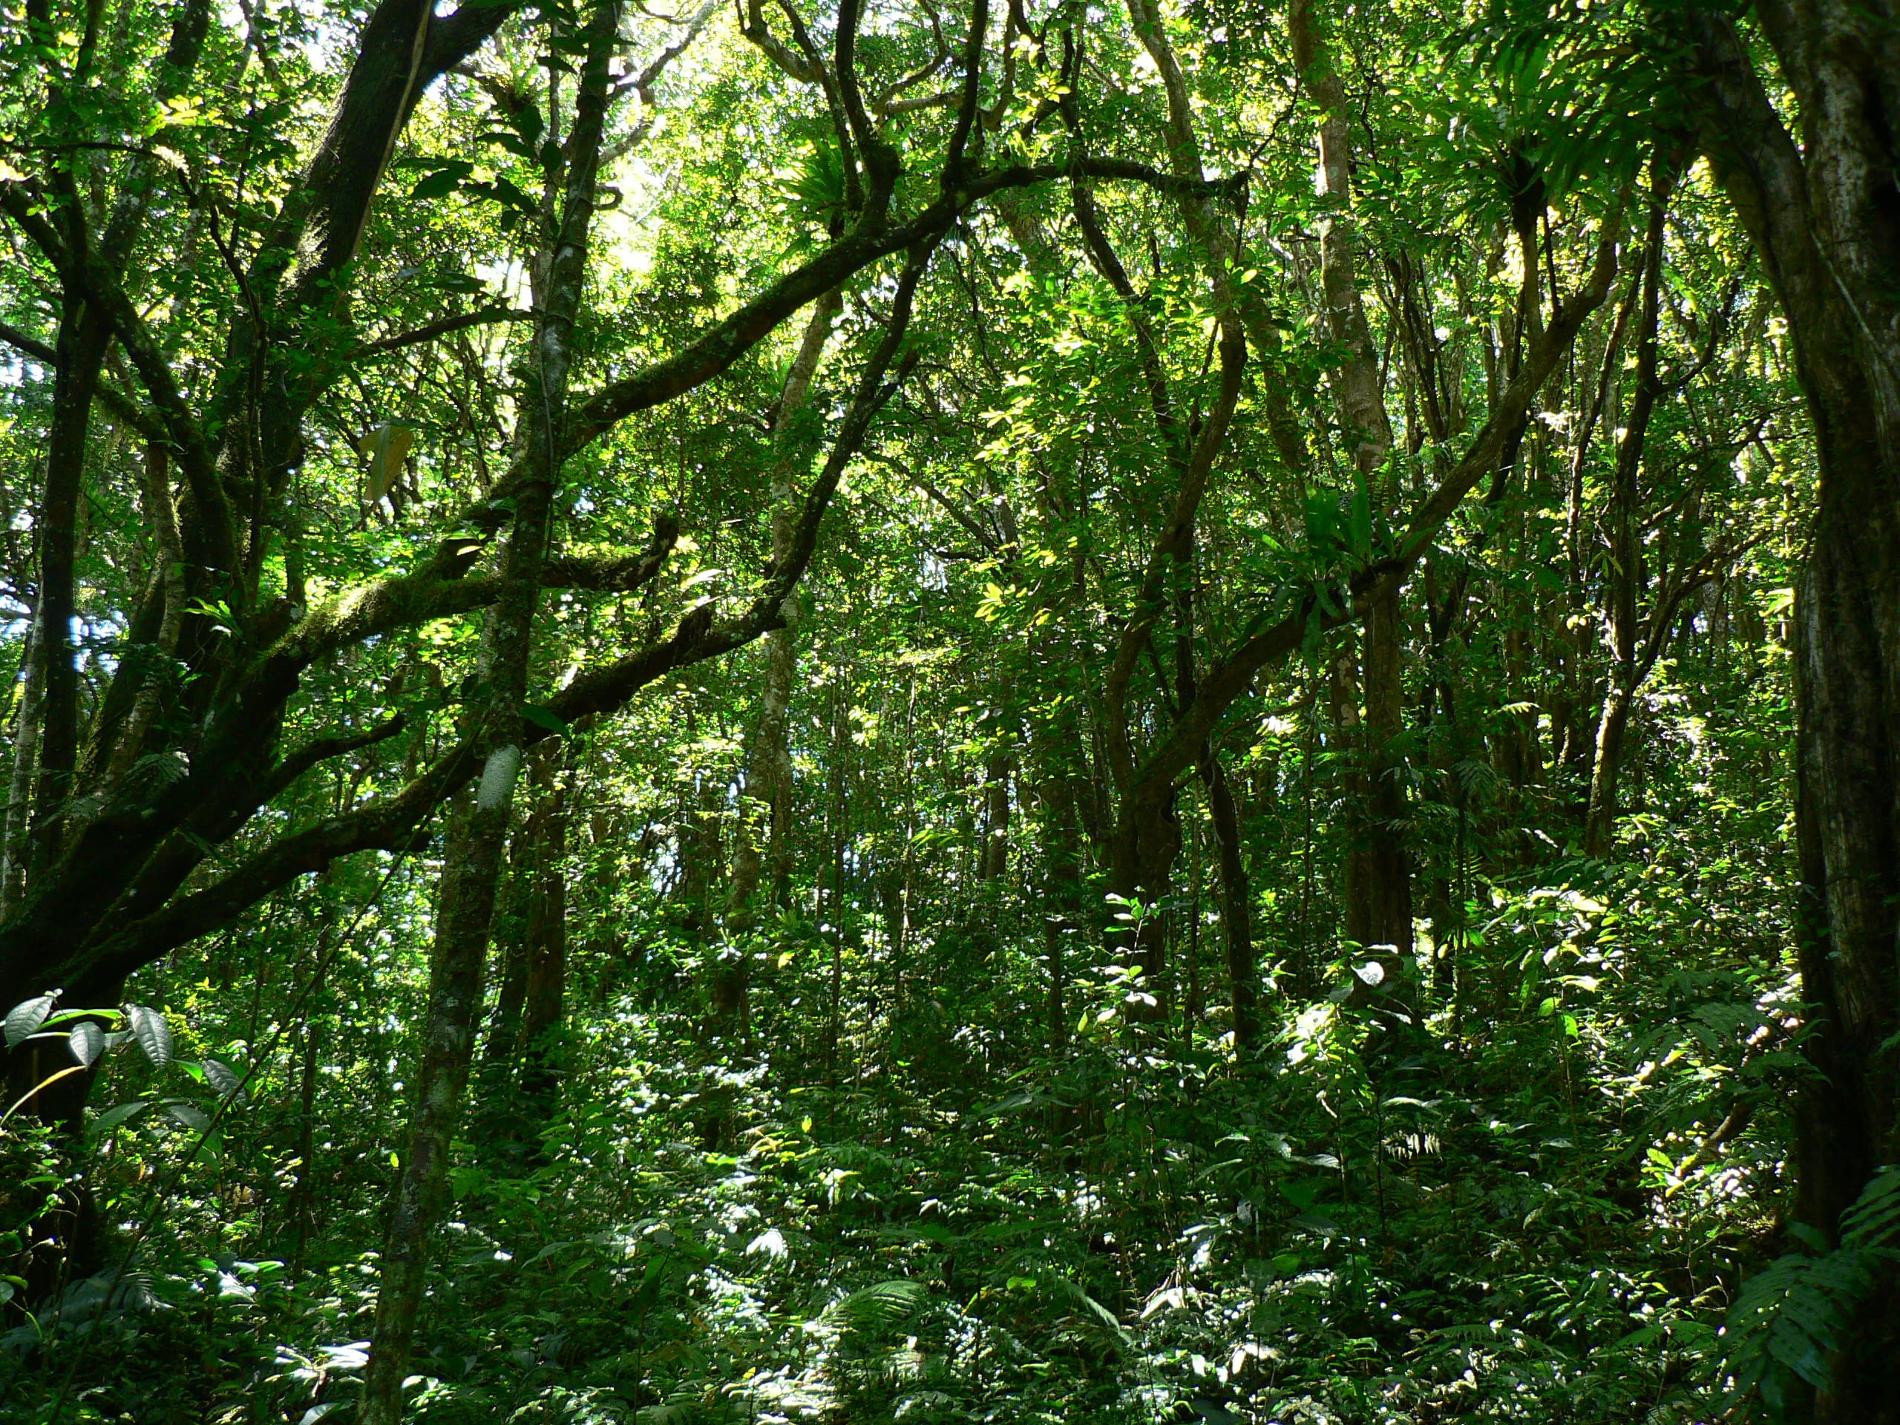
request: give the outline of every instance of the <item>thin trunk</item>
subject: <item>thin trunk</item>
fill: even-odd
[[[19,710],[14,729],[3,842],[0,846],[0,921],[17,910],[25,893],[32,786],[38,757],[42,682],[38,665],[39,622],[36,610],[28,625],[19,684]]]
[[[1364,642],[1363,679],[1366,707],[1362,755],[1367,763],[1369,801],[1363,827],[1366,843],[1359,882],[1349,888],[1349,896],[1363,907],[1369,938],[1363,944],[1391,947],[1391,968],[1402,976],[1408,973],[1413,949],[1412,867],[1406,832],[1410,813],[1406,782],[1407,766],[1397,750],[1403,731],[1402,694],[1402,613],[1396,587],[1389,594],[1374,599],[1367,611]]]
[[[1218,897],[1230,993],[1236,1052],[1244,1056],[1252,1052],[1258,1045],[1258,971],[1252,932],[1251,891],[1243,855],[1241,822],[1229,779],[1214,748],[1208,747],[1201,758],[1200,775],[1207,793],[1210,820],[1217,854]]]
[[[827,1032],[824,1057],[826,1082],[837,1083],[840,1058],[839,1050],[843,1029],[843,959],[846,940],[846,856],[848,845],[848,783],[846,758],[849,742],[848,691],[841,672],[833,695],[832,760],[830,817],[832,886],[829,906],[832,932],[827,1003]]]
[[[681,876],[676,894],[682,905],[682,925],[692,933],[705,930],[715,895],[724,882],[723,867],[724,778],[709,768],[695,773],[692,786],[683,795],[678,837]]]
[[[396,1425],[403,1413],[402,1393],[426,1279],[429,1241],[443,1206],[451,1145],[461,1114],[482,997],[482,983],[499,876],[522,755],[522,719],[543,561],[549,534],[574,322],[579,306],[609,93],[609,62],[617,39],[618,0],[598,0],[585,26],[585,55],[558,219],[547,222],[535,271],[536,340],[520,444],[525,469],[502,566],[503,589],[486,620],[478,662],[481,696],[472,715],[484,761],[479,788],[454,814],[446,841],[422,1058],[416,1077],[415,1107],[385,1238],[375,1321],[358,1425]]]
[[[1371,802],[1370,781],[1359,749],[1363,739],[1355,655],[1351,642],[1344,640],[1332,663],[1328,683],[1332,735],[1341,752],[1339,760],[1343,790],[1343,820],[1346,839],[1342,891],[1343,929],[1346,940],[1365,947],[1376,942],[1370,899],[1357,891],[1371,882],[1369,855],[1363,821]]]
[[[756,923],[756,896],[766,858],[782,830],[793,775],[788,750],[789,710],[796,677],[798,604],[795,595],[782,605],[783,626],[765,635],[765,668],[757,719],[748,741],[744,801],[735,829],[731,874],[723,918],[728,940],[712,973],[709,1037],[714,1042],[744,1042],[749,1032],[752,947],[744,942]],[[774,420],[772,545],[775,564],[788,556],[795,537],[799,506],[793,479],[800,453],[808,450],[811,442],[802,434],[810,387],[842,304],[842,295],[834,290],[815,304],[783,387]]]
[[[1066,703],[1057,718],[1037,723],[1034,744],[1042,822],[1039,842],[1043,849],[1042,880],[1044,953],[1047,964],[1049,1020],[1052,1045],[1059,1053],[1067,1048],[1071,1030],[1069,1022],[1067,944],[1086,927],[1083,910],[1083,861],[1078,806],[1081,793],[1073,762],[1081,750],[1071,708]]]
[[[35,520],[39,570],[37,637],[40,691],[40,743],[32,805],[28,879],[50,867],[58,858],[68,832],[67,816],[78,752],[79,730],[76,563],[78,550],[78,522],[92,403],[103,367],[110,332],[103,317],[78,299],[69,298],[62,316],[51,426],[48,433],[45,481]]]
[[[156,643],[141,650],[147,664],[124,727],[117,732],[105,767],[109,780],[121,779],[142,754],[169,680],[165,664],[177,647],[184,611],[184,560],[170,484],[167,448],[155,442],[148,447],[143,469],[142,501],[148,525],[154,533],[159,566],[156,577],[162,611]]]
[[[1315,186],[1327,208],[1319,223],[1320,275],[1329,332],[1347,355],[1331,372],[1333,394],[1350,456],[1369,501],[1390,511],[1399,509],[1397,481],[1386,462],[1394,440],[1385,406],[1380,363],[1367,320],[1356,267],[1352,218],[1350,110],[1310,0],[1295,0],[1288,17],[1295,61],[1320,111]],[[1388,580],[1367,598],[1361,666],[1364,700],[1362,811],[1355,853],[1349,858],[1347,880],[1348,918],[1361,945],[1391,947],[1387,970],[1403,973],[1409,963],[1413,938],[1405,770],[1398,749],[1403,732],[1402,675],[1403,621],[1398,580]],[[1349,688],[1341,696],[1356,701]]]
[[[1648,424],[1660,392],[1658,372],[1659,325],[1667,201],[1673,182],[1658,156],[1652,160],[1652,194],[1645,244],[1635,390],[1626,417],[1611,489],[1611,551],[1606,577],[1606,624],[1609,629],[1612,659],[1596,734],[1584,839],[1586,855],[1607,857],[1612,847],[1618,810],[1618,787],[1630,714],[1643,672],[1639,665],[1639,606],[1647,583],[1642,535],[1642,497],[1639,485]]]
[[[984,820],[982,854],[978,875],[981,881],[998,880],[1007,870],[1011,811],[1010,786],[1014,763],[1008,747],[1000,739],[993,744],[984,764]]]
[[[526,966],[521,1033],[521,1099],[535,1121],[545,1117],[563,1072],[565,1057],[562,1042],[568,944],[566,859],[571,791],[569,780],[575,775],[570,744],[565,757],[550,744],[536,765],[533,781],[537,800],[536,832],[532,842],[529,894],[523,940]]]
[[[515,1065],[520,1043],[522,1015],[527,993],[528,967],[526,929],[533,886],[533,819],[518,828],[511,842],[510,867],[491,933],[499,951],[501,978],[483,1055],[485,1087],[497,1102],[503,1098],[502,1089]]]
[[[301,1276],[315,1216],[315,1162],[317,1093],[324,1045],[323,1025],[326,1016],[325,983],[336,927],[336,905],[328,869],[315,878],[311,891],[317,901],[318,927],[314,953],[314,967],[304,1015],[303,1056],[299,1071],[297,1168],[287,1210],[293,1239],[288,1268],[293,1279]]]
[[[1195,1028],[1203,1017],[1203,994],[1200,975],[1200,934],[1202,918],[1203,870],[1203,835],[1197,818],[1190,840],[1189,895],[1186,919],[1185,954],[1187,985],[1183,1008],[1184,1052],[1192,1049]]]
[[[1181,832],[1172,784],[1164,788],[1140,787],[1126,797],[1118,817],[1110,851],[1110,876],[1114,893],[1122,898],[1111,948],[1126,963],[1143,971],[1143,990],[1152,998],[1151,1015],[1163,1013],[1167,998],[1168,954],[1166,917],[1161,906],[1170,888],[1172,869],[1180,850]]]

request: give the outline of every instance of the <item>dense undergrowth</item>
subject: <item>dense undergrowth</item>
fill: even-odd
[[[573,1027],[574,1067],[542,1127],[495,1073],[477,1094],[417,1364],[413,1416],[419,1421],[1333,1421],[1701,1421],[1734,1403],[1723,1327],[1745,1276],[1774,1253],[1790,1054],[1787,986],[1744,866],[1687,873],[1660,830],[1646,870],[1570,862],[1476,902],[1456,1006],[1415,1027],[1378,996],[1348,995],[1350,958],[1325,968],[1335,994],[1273,1000],[1273,1038],[1253,1063],[1237,1065],[1216,1021],[1189,1035],[1139,1019],[1140,996],[1113,967],[1079,986],[1067,1043],[1051,1052],[1014,946],[950,963],[962,974],[850,1019],[838,1043],[791,1027],[827,973],[811,927],[782,926],[777,1051],[735,1065],[704,1062],[693,1017],[670,1004],[686,942],[655,943],[645,984],[602,993]],[[364,1091],[402,1039],[395,1005],[343,1005],[323,1073],[314,1180],[297,1187],[290,1051],[226,1107],[178,1066],[211,1047],[241,1054],[228,996],[204,996],[176,1022],[175,1062],[164,1071],[124,1058],[110,1097],[129,1104],[175,1089],[175,1117],[149,1111],[96,1131],[96,1189],[119,1257],[53,1316],[13,1327],[0,1354],[8,1419],[162,1422],[346,1419],[368,1332],[378,1234],[392,1125]]]
[[[1900,1425],[1900,783],[1900,382],[1894,126],[1867,120],[1893,40],[1886,6],[1173,0],[755,0],[663,5],[606,0],[27,0],[0,13],[0,1425],[1068,1423]]]

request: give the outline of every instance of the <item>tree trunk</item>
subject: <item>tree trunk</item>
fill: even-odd
[[[517,829],[511,844],[510,867],[490,935],[499,950],[500,981],[484,1050],[484,1093],[491,1090],[498,1100],[512,1073],[520,1045],[521,1025],[529,972],[526,929],[534,881],[533,820]]]
[[[565,1058],[562,1042],[567,956],[567,897],[566,858],[573,765],[551,743],[537,762],[533,782],[537,798],[535,834],[531,843],[530,884],[523,938],[526,965],[521,1032],[521,1099],[535,1122],[546,1116],[562,1073]]]
[[[982,852],[978,873],[979,879],[986,882],[999,879],[1008,867],[1013,759],[1003,733],[992,727],[993,742],[984,762],[984,807]]]
[[[1111,848],[1110,880],[1112,892],[1127,902],[1117,910],[1117,927],[1110,942],[1124,964],[1141,967],[1143,991],[1154,999],[1153,1014],[1163,1013],[1169,997],[1167,919],[1162,906],[1170,888],[1172,869],[1181,847],[1181,830],[1172,785],[1161,789],[1139,788],[1127,798],[1120,811]]]
[[[1203,753],[1199,770],[1207,795],[1217,857],[1217,889],[1230,992],[1236,1052],[1245,1057],[1258,1043],[1257,996],[1257,967],[1252,933],[1250,884],[1244,863],[1240,821],[1229,778],[1211,745]]]
[[[1366,760],[1368,802],[1361,828],[1365,842],[1358,884],[1349,884],[1349,901],[1359,908],[1367,937],[1360,943],[1390,948],[1391,969],[1402,977],[1409,974],[1413,945],[1412,867],[1406,832],[1409,816],[1405,761],[1398,750],[1402,733],[1402,615],[1396,587],[1374,600],[1368,610],[1365,628],[1363,671],[1366,710],[1361,755]]]
[[[1586,855],[1602,858],[1612,850],[1618,807],[1618,787],[1631,709],[1646,669],[1639,663],[1639,607],[1647,582],[1642,533],[1642,500],[1639,485],[1649,421],[1660,392],[1658,369],[1659,321],[1667,204],[1674,181],[1659,154],[1651,159],[1651,200],[1645,244],[1634,394],[1624,421],[1611,490],[1611,551],[1607,572],[1605,621],[1613,656],[1596,734],[1584,838]],[[1651,617],[1663,617],[1660,607]]]
[[[797,665],[797,601],[787,598],[782,608],[783,626],[765,635],[765,669],[757,718],[748,741],[744,804],[735,828],[731,876],[723,915],[727,939],[711,976],[708,1036],[714,1043],[743,1042],[749,1031],[752,947],[745,942],[756,922],[756,898],[765,859],[782,832],[793,774],[788,752],[789,712]],[[775,564],[787,557],[796,534],[798,506],[793,479],[799,453],[808,451],[811,443],[803,434],[809,389],[842,303],[842,295],[835,290],[815,304],[783,387],[774,419],[772,543]]]
[[[1600,859],[1610,855],[1613,845],[1618,806],[1618,787],[1633,696],[1621,659],[1609,672],[1608,685],[1600,712],[1594,746],[1592,772],[1586,816],[1584,848],[1586,854]]]
[[[847,758],[850,745],[849,688],[842,669],[837,671],[833,688],[830,804],[829,809],[829,857],[832,882],[829,904],[831,954],[828,978],[824,1067],[826,1082],[836,1085],[840,1070],[840,1049],[843,1031],[843,958],[847,939],[846,860],[849,843],[849,783]]]
[[[18,908],[25,893],[32,787],[38,754],[42,681],[38,669],[39,622],[36,610],[28,625],[20,682],[19,711],[15,722],[5,820],[0,845],[0,921]]]
[[[1063,703],[1056,717],[1035,723],[1033,746],[1041,821],[1043,923],[1051,1045],[1059,1052],[1067,1048],[1070,1036],[1068,944],[1087,929],[1083,889],[1084,868],[1079,803],[1089,784],[1085,773],[1076,772],[1075,758],[1085,755],[1072,705]]]
[[[609,94],[609,61],[617,41],[618,0],[598,0],[586,23],[584,61],[558,214],[549,214],[534,271],[535,345],[520,441],[525,470],[503,559],[503,589],[486,620],[478,664],[480,694],[473,717],[485,761],[474,799],[455,813],[446,842],[422,1061],[417,1073],[415,1108],[385,1238],[375,1321],[358,1425],[397,1425],[426,1276],[428,1245],[443,1204],[451,1145],[460,1116],[469,1071],[499,874],[522,755],[523,719],[531,647],[556,479],[574,319],[578,310]]]
[[[317,1095],[324,1041],[323,1027],[328,1011],[325,983],[336,929],[337,909],[331,874],[327,870],[316,877],[311,889],[317,903],[318,924],[313,956],[313,971],[305,1003],[301,1065],[299,1069],[297,1169],[287,1209],[292,1239],[288,1268],[293,1279],[303,1274],[307,1245],[315,1220],[315,1170]]]
[[[1394,439],[1385,407],[1380,362],[1365,313],[1353,249],[1351,174],[1353,159],[1348,105],[1310,0],[1294,0],[1288,19],[1295,60],[1320,111],[1315,187],[1328,206],[1319,224],[1320,272],[1329,332],[1347,353],[1329,376],[1347,448],[1368,500],[1398,511],[1398,483],[1386,464]],[[1357,788],[1362,804],[1346,874],[1348,937],[1365,946],[1390,946],[1390,955],[1381,960],[1389,974],[1406,974],[1413,943],[1410,857],[1406,845],[1407,799],[1400,745],[1403,730],[1402,619],[1399,582],[1385,581],[1367,600],[1362,656],[1358,672],[1363,682],[1365,717],[1359,756],[1363,770]],[[1341,706],[1358,701],[1350,685],[1339,689]],[[1338,670],[1349,678],[1351,664],[1341,663]]]
[[[102,317],[88,305],[69,297],[61,322],[52,421],[47,440],[46,477],[35,526],[39,555],[36,652],[40,687],[40,740],[32,805],[28,883],[57,860],[66,836],[67,809],[77,760],[79,716],[75,631],[78,612],[76,597],[77,525],[92,404],[108,345],[108,328]]]
[[[415,1076],[417,1090],[379,1265],[379,1288],[370,1355],[358,1419],[364,1425],[397,1425],[403,1414],[401,1395],[426,1282],[429,1242],[443,1206],[451,1144],[459,1124],[482,997],[483,972],[496,882],[520,754],[511,742],[491,750],[478,794],[454,808],[446,841],[421,1062]],[[484,660],[493,674],[503,671],[493,657]]]
[[[1785,131],[1730,20],[1705,11],[1692,19],[1704,149],[1763,258],[1793,336],[1798,374],[1814,424],[1821,481],[1810,558],[1796,588],[1797,836],[1803,886],[1800,958],[1804,998],[1814,1006],[1808,1052],[1819,1072],[1804,1080],[1795,1156],[1801,1217],[1831,1237],[1877,1166],[1900,1161],[1900,692],[1900,197],[1894,174],[1900,170],[1900,35],[1890,3],[1798,0],[1759,12],[1802,117],[1801,146]],[[1900,1294],[1888,1289],[1863,1302],[1812,1411],[1818,1425],[1889,1425],[1900,1420]]]

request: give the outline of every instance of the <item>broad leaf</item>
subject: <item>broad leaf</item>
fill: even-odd
[[[161,1013],[145,1005],[127,1004],[125,1010],[131,1032],[142,1050],[155,1066],[163,1067],[172,1061],[172,1041],[168,1024]]]
[[[51,1012],[56,1000],[56,994],[46,994],[20,1003],[8,1012],[4,1021],[4,1036],[8,1048],[13,1048],[37,1031]]]
[[[80,1063],[90,1066],[105,1049],[105,1033],[96,1022],[86,1020],[74,1025],[68,1036],[69,1047],[73,1055]]]
[[[367,498],[372,504],[388,495],[415,440],[415,431],[408,426],[386,422],[376,426],[358,442],[358,452],[370,461],[366,479]]]

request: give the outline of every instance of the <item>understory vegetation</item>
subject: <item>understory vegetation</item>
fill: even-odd
[[[1900,127],[1900,28],[1890,0],[1562,4],[787,0],[658,9],[630,0],[0,0],[0,664],[8,671],[0,837],[0,1421],[53,1425],[1084,1423],[1336,1425],[1900,1423]]]

